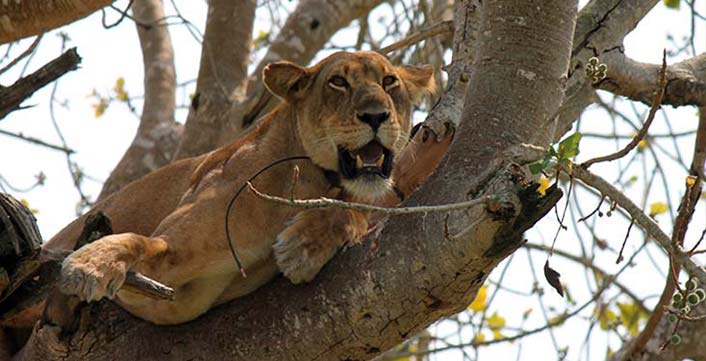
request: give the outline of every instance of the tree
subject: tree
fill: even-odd
[[[396,55],[396,60],[418,57],[441,64],[445,47],[454,53],[444,90],[414,140],[416,163],[438,165],[437,169],[414,194],[411,187],[427,174],[408,173],[403,191],[411,195],[405,205],[450,204],[488,195],[492,198],[485,206],[462,212],[415,214],[392,217],[361,247],[352,248],[337,256],[312,284],[298,288],[280,278],[251,295],[210,312],[206,316],[185,325],[163,328],[140,322],[108,302],[101,302],[81,317],[83,326],[71,335],[60,335],[57,327],[45,324],[35,329],[21,359],[106,359],[148,358],[185,359],[202,357],[206,348],[210,359],[370,359],[419,333],[435,321],[467,308],[494,267],[525,244],[522,234],[552,209],[562,193],[555,187],[539,192],[526,166],[547,158],[540,166],[550,176],[569,177],[568,194],[578,180],[627,213],[629,219],[670,253],[671,271],[682,269],[706,283],[704,270],[682,248],[685,232],[697,201],[703,179],[704,143],[700,119],[690,179],[670,237],[621,191],[592,172],[587,163],[573,165],[579,137],[560,143],[553,155],[545,149],[562,138],[589,104],[600,101],[595,94],[596,87],[641,102],[673,105],[705,106],[703,55],[667,66],[664,96],[658,97],[660,66],[632,61],[620,48],[624,38],[658,1],[628,0],[592,0],[578,12],[576,3],[561,1],[534,2],[511,0],[478,1],[460,0],[450,5],[450,1],[421,1],[414,4],[424,16],[410,22],[413,32],[422,34],[440,20],[449,6],[453,6],[454,39],[430,38],[411,55]],[[199,154],[237,138],[275,103],[260,83],[261,70],[267,62],[283,59],[308,64],[336,31],[361,18],[359,44],[372,41],[367,29],[368,14],[383,1],[365,0],[333,2],[320,0],[301,0],[270,44],[261,62],[248,74],[256,1],[210,1],[195,95],[184,127],[174,121],[176,85],[173,52],[162,2],[158,0],[130,2],[142,49],[145,72],[145,96],[139,128],[133,142],[105,184],[100,199],[150,171],[173,160]],[[667,274],[663,297],[640,334],[613,357],[636,352],[648,359],[672,331],[661,308],[671,300],[678,282]],[[3,31],[0,41],[10,41],[60,25],[48,20],[39,27],[27,16],[10,16],[14,31]],[[60,14],[66,19],[77,19],[106,3],[67,1]],[[680,344],[666,349],[677,357],[703,357],[698,341],[683,336]],[[0,14],[39,14],[44,8],[31,2],[0,4]],[[605,277],[594,294],[617,285]],[[409,348],[393,352],[390,357],[414,355]],[[566,313],[546,326],[551,328],[572,316]],[[627,150],[634,149],[645,135],[640,131]],[[685,327],[704,327],[699,322]],[[691,317],[677,312],[674,317]]]

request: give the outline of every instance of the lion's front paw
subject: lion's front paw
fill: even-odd
[[[314,240],[309,239],[302,235],[301,236],[283,237],[284,231],[273,246],[276,262],[281,272],[295,284],[311,281],[327,261],[331,257],[322,257],[323,250],[317,249]]]
[[[89,302],[99,300],[104,297],[113,298],[124,282],[129,267],[124,257],[120,257],[120,249],[99,241],[85,246],[68,256],[62,263],[61,278],[59,286],[61,291],[66,294],[78,296],[81,300]]]
[[[330,260],[337,250],[337,242],[330,240],[330,235],[322,234],[315,235],[308,232],[300,227],[295,223],[280,233],[277,241],[273,246],[276,262],[281,272],[295,284],[305,282],[311,281],[325,264]]]

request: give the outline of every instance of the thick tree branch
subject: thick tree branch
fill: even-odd
[[[139,24],[152,24],[164,17],[163,0],[141,0],[133,3],[132,8],[143,56],[145,94],[140,124],[134,139],[120,161],[104,184],[98,199],[99,201],[118,190],[123,186],[170,162],[176,149],[183,128],[174,120],[176,85],[174,55],[168,27],[164,26],[152,26]]]
[[[219,145],[218,138],[231,120],[228,114],[232,107],[242,101],[245,95],[247,83],[247,70],[250,54],[251,41],[257,0],[215,0],[210,2],[202,49],[200,66],[195,95],[190,108],[183,136],[174,158],[178,159],[198,155],[214,149]]]
[[[30,36],[40,34],[82,18],[114,2],[114,0],[24,0],[20,1],[0,1],[0,44],[6,43]]]
[[[653,79],[658,75],[661,67],[657,64],[650,64],[637,62],[627,57],[620,51],[616,50],[605,53],[600,59],[604,63],[608,65],[608,76],[598,84],[599,88],[631,99],[650,104],[654,87]],[[668,104],[674,106],[691,105],[706,106],[706,53],[669,66],[666,75],[667,81],[665,95],[662,104]]]
[[[539,133],[550,135],[550,141],[558,141],[562,135],[568,131],[581,112],[595,100],[595,94],[591,81],[585,76],[584,67],[590,57],[597,56],[601,59],[607,54],[621,47],[625,36],[632,31],[641,19],[657,4],[659,0],[592,0],[580,11],[577,21],[574,36],[571,64],[568,74],[566,97],[561,109],[553,119],[548,119],[545,126],[547,131]],[[539,144],[547,139],[538,139]]]

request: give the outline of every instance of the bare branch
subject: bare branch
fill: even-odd
[[[57,79],[68,72],[77,69],[81,59],[75,48],[71,48],[58,57],[31,74],[18,80],[9,87],[4,87],[0,86],[0,120],[13,111],[18,109],[23,101],[32,95],[34,92]]]
[[[164,165],[171,161],[182,132],[182,127],[174,120],[176,92],[176,85],[174,55],[168,27],[164,26],[146,26],[141,23],[152,23],[164,17],[163,0],[141,0],[134,3],[132,7],[143,56],[145,95],[140,124],[132,143],[125,153],[104,184],[98,199],[103,199],[118,190],[123,186]]]
[[[652,80],[660,71],[660,66],[656,64],[641,63],[628,58],[624,53],[617,51],[611,51],[601,57],[601,61],[608,65],[608,74],[606,78],[598,83],[598,87],[618,95],[625,96],[633,100],[650,104],[653,92]],[[701,106],[706,106],[706,54],[702,54],[667,67],[666,76],[667,80],[665,93],[662,103],[674,106],[692,105]]]
[[[396,208],[382,207],[366,204],[349,202],[327,198],[309,199],[305,200],[293,199],[287,199],[262,193],[255,188],[249,181],[248,184],[249,189],[257,196],[262,199],[279,204],[291,207],[308,209],[319,208],[326,208],[330,207],[369,212],[380,212],[389,215],[400,215],[420,213],[443,212],[455,211],[467,209],[482,205],[487,205],[493,201],[493,197],[485,196],[468,201],[450,204],[434,206],[423,206],[401,207]]]
[[[589,186],[596,189],[616,203],[628,212],[635,221],[639,225],[669,254],[692,275],[699,278],[702,282],[706,282],[706,271],[692,260],[689,254],[684,252],[680,247],[676,247],[672,245],[671,238],[666,234],[652,218],[647,215],[630,199],[626,195],[602,178],[578,166],[572,168],[572,175]]]
[[[2,68],[0,70],[0,74],[2,74],[11,68],[15,65],[21,60],[29,55],[34,51],[41,40],[44,34],[38,34],[35,38],[31,45],[28,48]]]
[[[209,2],[209,8],[202,48],[201,58],[196,90],[186,122],[184,134],[175,155],[175,159],[198,155],[212,150],[221,145],[218,141],[221,134],[231,120],[229,113],[232,107],[242,100],[245,95],[247,83],[247,69],[250,57],[251,41],[257,0],[216,0]]]

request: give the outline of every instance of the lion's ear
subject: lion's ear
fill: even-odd
[[[418,106],[423,101],[426,96],[430,96],[435,92],[434,67],[426,65],[428,66],[401,66],[397,67],[397,71],[404,83],[413,103]]]
[[[309,72],[304,68],[290,62],[283,61],[269,64],[263,69],[263,79],[264,83],[271,93],[287,101],[295,100],[301,96],[308,86],[311,79]]]

